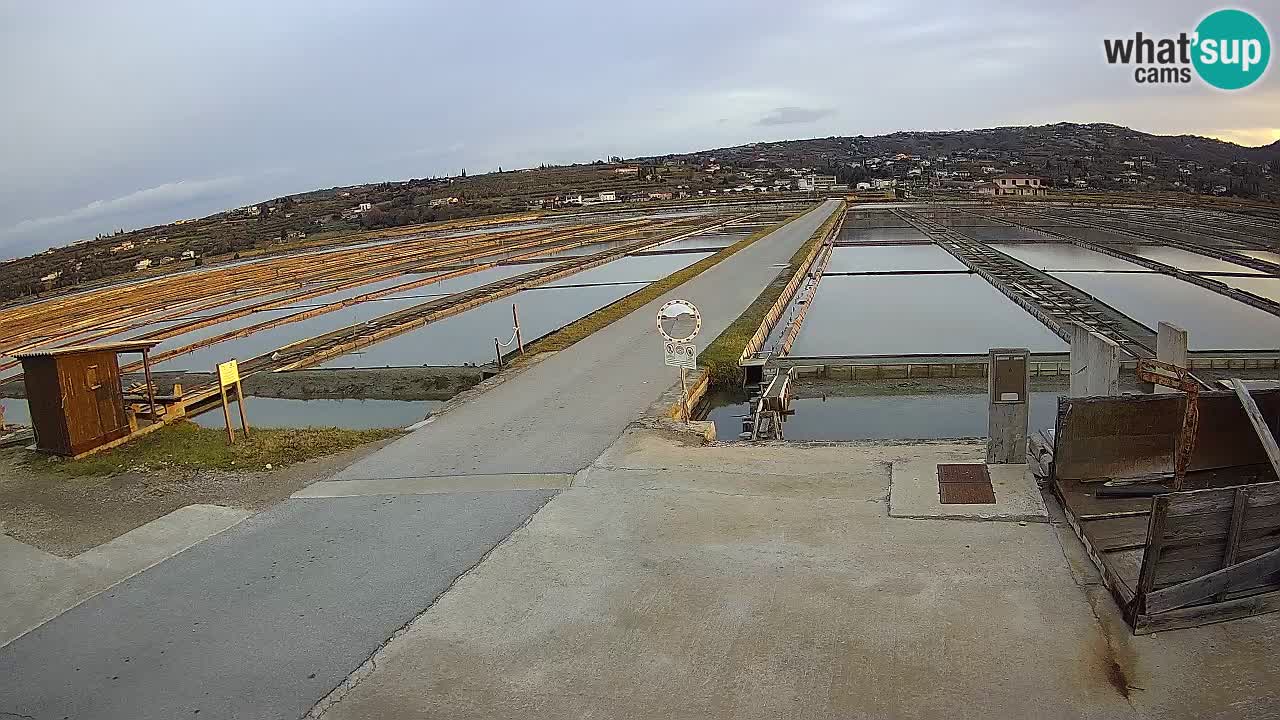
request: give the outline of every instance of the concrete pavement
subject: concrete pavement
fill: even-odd
[[[94,595],[236,524],[250,515],[249,511],[212,505],[189,505],[167,514],[73,558],[59,557],[0,533],[0,633],[0,647]]]
[[[203,718],[299,718],[380,646],[547,501],[553,492],[537,490],[396,497],[381,496],[289,501],[256,516],[91,599],[0,650],[0,717],[112,720]]]
[[[704,325],[698,342],[708,343],[742,313],[793,254],[838,207],[838,201],[829,201],[715,266],[671,293],[502,383],[500,392],[486,392],[443,414],[431,423],[347,468],[333,479],[341,481],[376,479],[502,475],[514,473],[572,474],[587,466],[607,448],[636,416],[675,381],[674,371],[662,364],[660,340],[653,323],[658,307],[674,296],[692,300],[701,310]]]
[[[1055,523],[893,518],[887,511],[891,467],[925,455],[977,460],[984,456],[979,443],[792,445],[687,447],[657,431],[633,429],[420,618],[376,655],[359,682],[320,716],[324,720],[615,717],[708,718],[1138,718],[1273,717],[1280,704],[1280,675],[1272,648],[1280,636],[1280,614],[1135,639],[1130,635],[1069,530]]]

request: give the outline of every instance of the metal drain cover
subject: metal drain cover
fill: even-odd
[[[938,464],[938,479],[940,500],[941,504],[994,504],[996,500],[988,468],[985,464]]]

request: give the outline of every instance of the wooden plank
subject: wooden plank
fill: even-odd
[[[1234,502],[1234,488],[1215,488],[1210,489],[1185,491],[1170,495],[1178,498],[1176,506],[1171,508],[1171,514],[1178,516],[1201,514],[1213,512],[1231,512]],[[1280,483],[1276,482],[1252,484],[1250,507],[1256,507],[1262,505],[1280,504]]]
[[[1142,548],[1132,548],[1123,550],[1112,551],[1100,554],[1100,558],[1108,571],[1125,584],[1131,599],[1133,590],[1137,586],[1144,552]]]
[[[1126,582],[1117,572],[1104,561],[1102,556],[1092,545],[1088,537],[1083,532],[1079,521],[1062,498],[1061,487],[1058,482],[1054,482],[1052,488],[1066,510],[1066,518],[1073,531],[1084,547],[1087,554],[1101,574],[1104,586],[1109,590],[1119,606],[1127,611],[1134,597],[1133,588],[1136,583],[1136,572],[1133,581]],[[1110,555],[1117,555],[1120,553],[1110,553]],[[1142,551],[1134,551],[1140,555]]]
[[[1057,475],[1086,482],[1172,472],[1174,449],[1183,418],[1184,395],[1179,394],[1112,397],[1060,398],[1056,436],[1055,461]],[[1268,458],[1253,437],[1255,433],[1234,392],[1203,392],[1199,398],[1200,420],[1195,449],[1189,469],[1195,471],[1236,468],[1261,462],[1270,468]],[[1264,414],[1273,414],[1280,408],[1280,391],[1259,391],[1253,395]],[[1277,479],[1273,470],[1267,480]]]
[[[1170,630],[1194,627],[1273,612],[1280,610],[1280,590],[1219,603],[1181,608],[1156,615],[1139,614],[1133,623],[1133,631],[1135,635],[1141,635]]]
[[[1236,488],[1232,516],[1230,520],[1229,529],[1221,562],[1220,569],[1224,569],[1236,563],[1241,538],[1245,523],[1244,518],[1248,503],[1248,488]],[[1215,596],[1215,601],[1220,601],[1224,598],[1221,593]]]
[[[1246,386],[1240,378],[1232,378],[1231,383],[1255,431],[1274,472],[1280,478],[1280,447]]]
[[[1227,590],[1234,585],[1257,581],[1280,570],[1280,547],[1254,558],[1182,583],[1147,593],[1144,597],[1144,605],[1146,613],[1153,614],[1179,608]]]
[[[1086,521],[1081,522],[1083,532],[1089,536],[1093,544],[1101,552],[1142,547],[1146,545],[1149,522],[1147,514]]]
[[[1138,613],[1145,612],[1145,596],[1152,588],[1155,578],[1155,573],[1163,548],[1164,530],[1170,503],[1170,495],[1164,495],[1153,498],[1153,509],[1149,520],[1148,539],[1135,592],[1134,612]],[[1133,623],[1134,617],[1129,617],[1130,623]]]

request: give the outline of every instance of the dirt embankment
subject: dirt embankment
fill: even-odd
[[[250,396],[290,399],[353,399],[418,400],[447,400],[479,383],[483,378],[479,367],[433,367],[354,369],[318,369],[273,373],[258,373],[245,378],[244,391]],[[161,393],[167,393],[176,382],[190,388],[215,382],[213,373],[168,373],[158,372],[153,374],[153,379]],[[0,386],[0,397],[25,397],[25,388],[22,380]],[[143,382],[142,374],[132,374],[126,377],[126,383]]]

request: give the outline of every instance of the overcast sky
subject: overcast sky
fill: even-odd
[[[0,257],[14,256],[113,230],[151,225],[314,188],[468,172],[692,150],[766,140],[1060,122],[1111,122],[1157,133],[1198,133],[1258,146],[1280,138],[1280,94],[1274,69],[1252,88],[1228,95],[1201,85],[1138,86],[1129,70],[1104,64],[1102,38],[1189,31],[1216,3],[1172,2],[751,2],[745,0],[648,2],[354,2],[350,0],[34,2],[0,0],[0,73],[6,109],[0,131]],[[1238,5],[1261,17],[1275,37],[1280,18],[1273,4]]]

